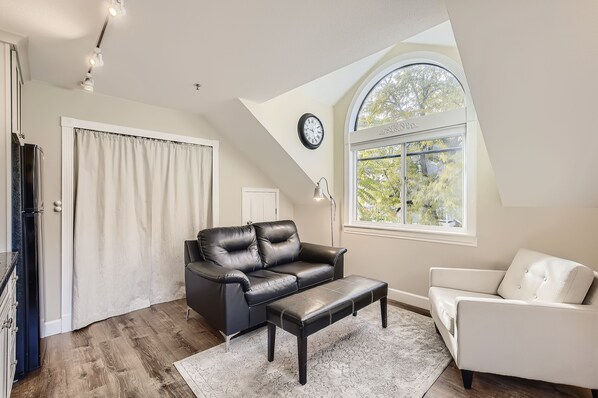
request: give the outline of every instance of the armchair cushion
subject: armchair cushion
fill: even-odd
[[[301,246],[295,223],[290,220],[283,220],[285,221],[266,222],[252,224],[256,232],[260,255],[265,268],[295,261],[298,259]]]
[[[289,263],[268,268],[270,270],[279,273],[294,275],[297,280],[298,288],[301,289],[327,281],[331,281],[334,276],[334,267],[330,265],[326,264],[311,263],[300,261]]]
[[[283,297],[298,290],[295,276],[287,274],[273,272],[265,269],[261,269],[247,274],[246,275],[250,283],[250,290],[245,292],[245,297],[249,306],[254,306],[274,299]]]
[[[450,334],[454,336],[455,328],[455,322],[457,310],[457,298],[485,298],[498,299],[503,300],[500,296],[489,294],[480,293],[437,287],[431,287],[429,290],[429,299],[430,303],[441,322]]]
[[[258,250],[255,229],[250,225],[237,227],[226,227],[206,229],[199,232],[198,239],[201,254],[205,259],[225,268],[234,269],[244,272],[251,272],[263,268]]]
[[[498,289],[498,294],[506,299],[558,303],[581,304],[583,301],[594,278],[594,274],[591,269],[581,264],[568,260],[555,257],[521,248],[515,257]]]

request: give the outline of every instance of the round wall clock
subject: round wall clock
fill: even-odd
[[[307,148],[312,150],[318,148],[321,144],[323,140],[324,136],[324,131],[322,123],[319,118],[314,115],[310,113],[306,113],[300,117],[298,124],[298,131],[299,137],[303,145]]]

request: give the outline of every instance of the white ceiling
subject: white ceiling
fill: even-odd
[[[598,90],[598,22],[598,1],[592,0],[564,1],[526,0],[481,1],[477,0],[448,0],[447,5],[459,50],[503,203],[507,206],[553,207],[598,207],[598,157],[596,153],[598,138],[596,118],[596,94]]]
[[[444,0],[347,0],[343,2],[311,0],[288,2],[276,0],[233,1],[183,0],[168,2],[161,0],[126,0],[127,16],[110,21],[102,47],[106,66],[95,71],[96,92],[162,106],[203,113],[232,98],[243,97],[260,103],[378,52],[447,19]],[[0,0],[0,29],[29,37],[29,59],[32,79],[45,81],[65,88],[77,88],[77,83],[85,76],[87,56],[92,50],[106,15],[106,0]],[[198,93],[193,86],[195,81],[204,85]]]

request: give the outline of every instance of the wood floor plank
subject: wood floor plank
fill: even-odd
[[[174,367],[173,362],[222,343],[222,337],[201,316],[192,312],[189,321],[184,320],[186,305],[184,299],[155,305],[148,308],[98,322],[78,331],[49,337],[41,341],[42,367],[14,385],[12,397],[127,397],[194,397],[192,392]],[[592,393],[587,389],[495,375],[478,373],[474,375],[473,388],[468,391],[463,389],[460,372],[453,361],[425,395],[426,398],[466,398],[513,397],[530,398],[543,397],[590,398]],[[429,316],[429,312],[388,300],[390,304]]]

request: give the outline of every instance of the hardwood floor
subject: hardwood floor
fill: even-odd
[[[193,394],[171,363],[221,343],[222,339],[216,330],[212,328],[197,314],[193,312],[188,322],[184,318],[186,307],[184,300],[177,300],[102,321],[75,332],[53,336],[42,340],[42,367],[14,385],[12,397],[193,397]],[[462,388],[460,372],[452,362],[426,394],[426,398],[439,397],[592,397],[589,390],[515,378],[475,373],[472,390],[466,391]],[[390,304],[425,314],[425,311],[389,301]]]

